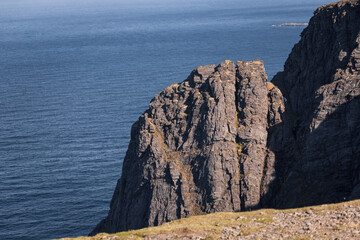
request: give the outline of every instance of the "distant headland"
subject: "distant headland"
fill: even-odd
[[[284,23],[280,24],[272,25],[273,26],[281,26],[279,27],[286,26],[308,26],[308,23]]]

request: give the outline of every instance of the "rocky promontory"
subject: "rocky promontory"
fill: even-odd
[[[181,218],[209,213],[250,210],[267,207],[285,208],[335,202],[360,198],[360,14],[360,1],[342,1],[318,8],[307,27],[302,33],[300,42],[295,45],[286,62],[284,71],[277,74],[272,81],[268,81],[262,61],[238,62],[225,61],[219,65],[202,66],[195,69],[185,81],[170,86],[158,94],[151,102],[148,109],[132,127],[130,144],[124,160],[122,175],[117,184],[108,216],[100,222],[91,234],[102,232],[110,233],[158,225]]]
[[[277,24],[272,26],[286,27],[290,27],[303,26],[308,26],[308,23],[280,23],[282,24]]]
[[[129,148],[124,161],[123,174],[117,185],[116,192],[112,201],[110,215],[99,226],[99,231],[111,232],[157,225],[180,218],[219,211],[236,211],[260,208],[262,196],[267,194],[267,183],[274,170],[270,165],[274,160],[274,154],[267,147],[268,131],[281,121],[281,115],[284,109],[281,92],[267,80],[263,63],[257,60],[252,62],[237,62],[236,68],[230,60],[219,65],[203,66],[194,70],[184,82],[172,85],[157,95],[151,102],[149,108],[133,126]]]

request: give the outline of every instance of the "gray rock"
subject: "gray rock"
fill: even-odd
[[[360,34],[360,8],[359,1],[343,1],[321,7],[316,11],[307,28],[303,31],[301,40],[293,49],[285,65],[285,71],[276,75],[272,82],[277,85],[287,99],[286,110],[284,118],[284,130],[272,144],[277,146],[275,151],[277,166],[276,172],[279,177],[276,185],[278,191],[275,206],[284,208],[333,202],[337,202],[349,199],[355,186],[359,183],[360,137],[360,74],[359,70]]]
[[[261,198],[267,191],[265,182],[271,181],[271,175],[266,171],[265,166],[273,171],[274,155],[267,149],[268,127],[268,118],[271,119],[271,126],[281,121],[280,113],[283,109],[281,92],[274,86],[268,91],[267,78],[262,61],[257,60],[252,62],[237,62],[237,67],[230,61],[226,61],[217,66],[203,66],[194,70],[185,82],[171,85],[156,96],[151,102],[149,108],[132,127],[131,141],[124,162],[122,176],[117,185],[112,201],[108,217],[99,224],[93,233],[102,232],[114,232],[157,225],[183,217],[220,211],[237,211],[258,208],[261,204]]]

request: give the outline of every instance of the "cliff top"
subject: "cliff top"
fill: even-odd
[[[326,9],[330,9],[334,7],[338,7],[340,8],[345,6],[346,5],[352,6],[359,5],[360,1],[358,0],[342,0],[337,2],[326,4],[318,8],[315,12],[315,14],[322,10]]]
[[[256,211],[236,213],[230,212],[224,212],[192,217],[178,220],[156,227],[151,227],[133,231],[123,232],[115,234],[99,234],[93,237],[80,237],[75,240],[90,240],[141,239],[234,239],[240,238],[245,239],[335,239],[360,239],[360,200],[349,202],[285,210],[264,209]],[[68,238],[61,240],[71,240]]]

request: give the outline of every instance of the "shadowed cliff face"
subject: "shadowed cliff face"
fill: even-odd
[[[124,161],[122,175],[118,182],[107,218],[100,222],[91,234],[102,232],[114,232],[157,225],[183,217],[221,211],[239,211],[267,207],[291,207],[337,201],[360,197],[360,99],[360,9],[358,1],[344,1],[319,8],[302,34],[300,42],[296,44],[285,65],[284,71],[276,75],[272,83],[268,83],[262,61],[237,62],[236,66],[228,60],[219,65],[201,66],[194,70],[186,80],[179,84],[173,84],[158,94],[151,102],[149,108],[132,127],[130,144]]]
[[[276,159],[278,181],[275,185],[279,191],[274,203],[275,206],[284,208],[323,203],[342,201],[349,198],[360,197],[359,172],[360,154],[359,156],[360,115],[359,101],[360,87],[360,8],[359,1],[345,1],[321,7],[316,11],[307,28],[303,31],[301,40],[294,47],[286,62],[284,72],[278,73],[273,81],[281,90],[287,100],[284,121],[285,129],[277,138],[282,140],[273,142]]]

